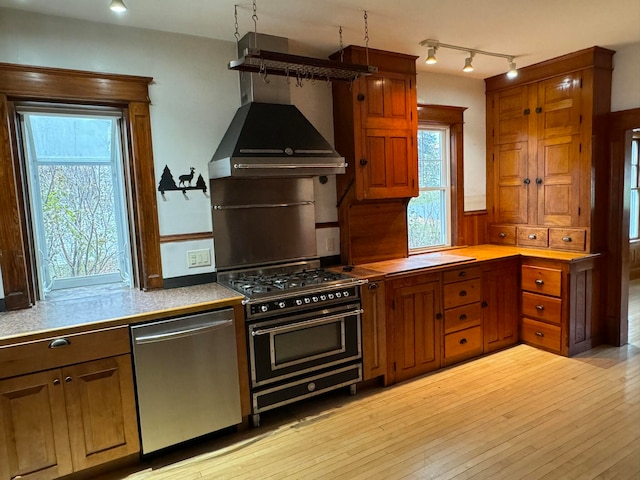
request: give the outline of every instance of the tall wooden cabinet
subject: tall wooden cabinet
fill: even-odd
[[[330,57],[334,60],[341,60],[350,63],[369,64],[378,68],[378,73],[358,79],[353,84],[333,83],[333,103],[335,142],[337,151],[344,155],[348,165],[345,175],[336,176],[339,217],[341,229],[341,250],[343,263],[363,263],[407,256],[407,233],[406,206],[409,198],[418,195],[417,135],[416,56],[350,46]],[[362,217],[368,217],[370,222],[363,222]],[[375,223],[376,228],[371,228],[371,222]]]
[[[489,239],[495,243],[592,252],[604,249],[607,195],[606,116],[610,109],[612,59],[613,51],[598,47],[595,47],[520,69],[518,79],[510,81],[503,75],[486,79],[487,95],[487,207],[489,218]]]

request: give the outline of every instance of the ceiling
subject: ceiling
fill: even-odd
[[[518,68],[595,45],[616,50],[640,41],[640,0],[439,0],[257,0],[257,32],[289,38],[293,44],[291,51],[302,49],[308,55],[324,57],[340,49],[339,29],[342,25],[344,45],[364,45],[364,9],[367,13],[369,47],[419,56],[417,64],[419,70],[483,78],[505,72],[508,66],[505,59],[478,55],[474,60],[475,71],[469,74],[460,72],[468,52],[443,49],[438,50],[438,64],[424,65],[428,48],[418,45],[424,39],[436,39],[443,43],[514,56]],[[234,0],[124,0],[129,11],[118,15],[108,9],[110,0],[0,0],[2,7],[99,22],[208,37],[234,42]],[[254,29],[252,14],[252,0],[238,2],[238,29],[241,36]]]

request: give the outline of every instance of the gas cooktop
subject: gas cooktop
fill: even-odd
[[[270,274],[266,273],[261,274],[241,273],[235,278],[229,278],[225,283],[245,295],[250,296],[267,293],[276,293],[291,289],[300,289],[306,287],[311,287],[329,284],[333,282],[344,280],[350,280],[353,278],[339,272],[334,272],[322,269],[313,269],[287,273],[283,272]]]

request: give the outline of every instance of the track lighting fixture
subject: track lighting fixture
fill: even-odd
[[[117,13],[121,13],[126,11],[127,9],[126,5],[125,5],[123,0],[112,0],[110,4],[110,9],[115,12]]]
[[[442,43],[437,40],[428,39],[420,42],[420,45],[428,47],[428,53],[425,63],[430,64],[435,64],[437,61],[435,57],[435,53],[438,48],[445,48],[468,52],[469,53],[469,57],[465,59],[465,63],[462,70],[465,72],[472,72],[474,69],[472,62],[476,54],[503,58],[507,59],[509,69],[506,76],[510,79],[517,77],[518,73],[514,60],[516,57],[512,55],[483,51],[465,47]]]

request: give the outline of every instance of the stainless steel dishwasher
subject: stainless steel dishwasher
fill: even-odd
[[[241,414],[237,356],[233,309],[223,309],[215,311],[137,325],[131,327],[142,453],[147,454],[178,443],[237,424],[241,423]]]

